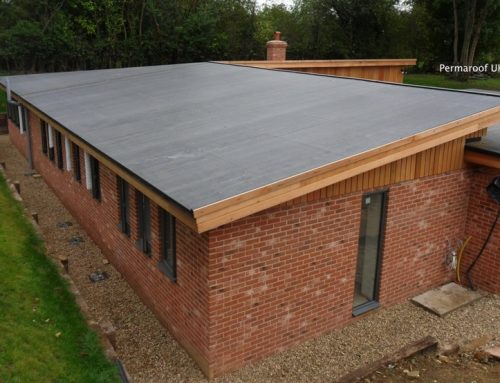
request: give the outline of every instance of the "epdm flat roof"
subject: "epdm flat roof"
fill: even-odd
[[[496,125],[488,128],[488,132],[486,136],[481,138],[481,140],[467,143],[466,147],[471,150],[477,152],[494,155],[500,157],[500,125]]]
[[[82,139],[187,209],[193,210],[313,169],[416,134],[441,125],[500,105],[499,96],[391,84],[327,76],[246,67],[214,63],[195,63],[147,67],[14,76],[9,77],[11,90]]]
[[[500,125],[495,125],[488,128],[487,136],[481,138],[481,140],[468,143],[466,145],[467,148],[477,152],[480,152],[488,154],[492,154],[500,157]],[[500,92],[497,91],[487,90],[469,89],[469,91],[477,92],[481,92],[500,96]]]

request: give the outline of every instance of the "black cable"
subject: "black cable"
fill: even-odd
[[[496,217],[491,227],[488,235],[478,255],[474,260],[467,270],[466,275],[468,282],[469,285],[472,290],[475,290],[470,274],[472,270],[476,263],[482,255],[489,241],[498,221],[500,214],[500,208],[497,212],[497,213]]]
[[[121,381],[124,383],[128,383],[130,382],[126,371],[121,360],[117,359],[116,359],[115,363],[116,363]]]

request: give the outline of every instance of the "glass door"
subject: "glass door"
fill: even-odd
[[[361,218],[360,234],[355,282],[355,290],[353,304],[353,316],[359,315],[378,306],[378,295],[379,275],[381,260],[384,229],[386,205],[386,191],[367,194],[363,196]]]

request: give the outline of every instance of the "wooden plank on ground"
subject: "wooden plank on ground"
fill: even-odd
[[[362,367],[349,373],[335,382],[340,383],[352,383],[357,382],[367,376],[382,368],[389,363],[394,363],[402,359],[404,359],[423,351],[436,346],[438,342],[437,339],[431,336],[427,336],[417,341],[409,344],[392,354],[386,356],[364,367]]]

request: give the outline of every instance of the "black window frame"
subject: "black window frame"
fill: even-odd
[[[127,182],[120,177],[116,175],[117,183],[118,195],[119,215],[120,219],[118,225],[120,231],[130,237],[130,217],[129,194],[129,186]]]
[[[48,156],[48,130],[46,121],[40,120],[41,143],[41,144],[42,146],[42,153],[47,156]]]
[[[16,102],[12,100],[8,100],[7,103],[7,116],[11,121],[18,129],[20,128],[19,113],[19,103]]]
[[[73,175],[74,180],[80,183],[81,183],[81,170],[80,153],[80,149],[78,145],[74,143],[71,143],[72,155],[73,159],[72,163]]]
[[[93,157],[94,156],[89,155],[90,166],[91,184],[91,193],[93,198],[99,201],[101,200],[101,195],[100,176],[99,161]]]
[[[161,246],[161,257],[158,266],[161,271],[173,281],[176,281],[176,229],[176,221],[175,217],[163,209],[159,207],[159,215],[160,223],[159,221]]]
[[[380,306],[379,300],[380,296],[380,281],[383,258],[383,254],[385,238],[385,230],[387,217],[389,197],[389,189],[382,189],[371,192],[365,193],[362,196],[362,205],[366,198],[378,194],[382,194],[382,200],[381,213],[379,225],[379,234],[377,246],[377,259],[374,284],[373,300],[367,302],[353,307],[352,315],[355,317],[363,314]],[[358,245],[358,250],[362,243],[361,235]],[[360,235],[361,233],[361,225],[360,227]]]
[[[56,159],[56,166],[57,164],[58,169],[63,170],[64,168],[63,152],[62,145],[62,134],[58,130],[54,130],[55,134],[55,139]]]
[[[150,203],[149,199],[141,192],[136,190],[136,199],[137,221],[137,235],[138,239],[136,243],[137,248],[150,257],[152,255],[151,236],[151,214]]]
[[[54,150],[55,142],[55,130],[52,126],[48,125],[47,130],[48,128],[48,138],[49,136],[48,145],[48,156],[50,160],[50,161],[55,162],[55,148]],[[50,145],[50,141],[52,141],[52,146]],[[52,137],[52,140],[50,140],[50,137]]]

